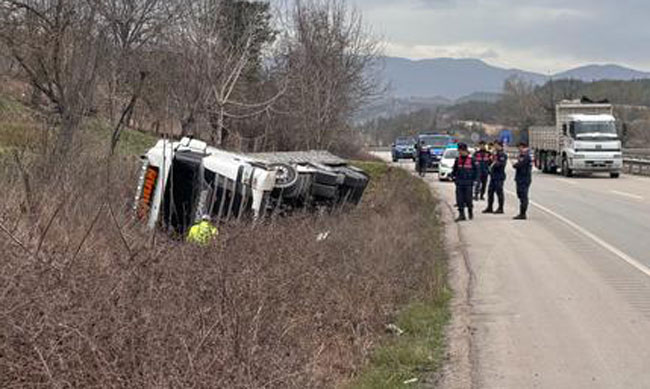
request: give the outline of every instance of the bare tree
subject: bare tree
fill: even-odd
[[[505,81],[503,95],[501,102],[501,111],[505,122],[518,127],[523,130],[527,130],[532,125],[544,120],[544,103],[536,93],[535,84],[514,75]]]
[[[288,95],[282,106],[283,113],[291,118],[290,125],[285,126],[280,147],[315,148],[331,148],[348,128],[348,124],[354,113],[380,91],[372,70],[377,64],[379,46],[366,29],[360,14],[349,8],[346,2],[341,0],[297,0],[289,10],[287,31],[283,37],[281,67],[290,81]]]
[[[0,16],[2,23],[0,30],[0,38],[6,46],[14,60],[18,63],[27,82],[46,97],[49,104],[60,120],[60,130],[56,148],[57,154],[67,154],[83,117],[91,110],[94,99],[99,71],[107,46],[106,35],[99,22],[99,16],[96,4],[82,0],[1,0],[0,5]]]

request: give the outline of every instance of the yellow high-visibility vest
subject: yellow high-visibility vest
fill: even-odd
[[[212,239],[218,235],[218,229],[211,224],[210,222],[206,221],[202,221],[192,226],[189,232],[187,237],[187,241],[191,243],[195,243],[204,246],[209,244]]]

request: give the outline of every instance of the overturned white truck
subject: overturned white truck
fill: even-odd
[[[256,219],[273,212],[285,213],[297,209],[332,209],[348,204],[358,205],[369,181],[368,176],[360,169],[348,165],[346,161],[326,152],[311,152],[244,154],[230,152],[209,146],[204,142],[184,137],[179,141],[161,140],[142,157],[143,165],[138,184],[134,206],[135,215],[150,228],[160,225],[169,230],[182,234],[203,217],[208,216],[215,222],[246,218]]]

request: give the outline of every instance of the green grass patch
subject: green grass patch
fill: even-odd
[[[13,99],[6,96],[0,95],[0,118],[5,117],[14,116],[19,116],[28,113],[29,109],[19,102]]]
[[[403,309],[397,317],[396,324],[404,333],[387,340],[373,352],[368,365],[350,387],[354,389],[399,388],[410,388],[417,387],[423,377],[438,370],[443,363],[445,351],[445,341],[444,330],[449,318],[448,302],[450,297],[450,292],[446,291],[439,296],[429,301],[414,302]]]
[[[0,95],[0,154],[5,153],[13,149],[19,149],[36,150],[39,143],[43,141],[44,129],[35,112],[20,102],[4,95]],[[124,129],[117,147],[117,155],[140,155],[155,144],[158,139],[154,136],[130,129]],[[99,118],[91,118],[84,121],[80,132],[85,145],[108,144],[113,128],[107,121]]]
[[[122,130],[116,151],[118,155],[140,155],[150,148],[154,146],[157,141],[155,136],[126,128]],[[85,127],[87,133],[94,137],[97,141],[108,144],[112,135],[114,129],[107,121],[97,118],[95,118],[88,121]]]

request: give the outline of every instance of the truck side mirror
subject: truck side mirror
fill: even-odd
[[[564,136],[567,136],[567,126],[568,125],[564,124],[562,126],[562,131]]]

